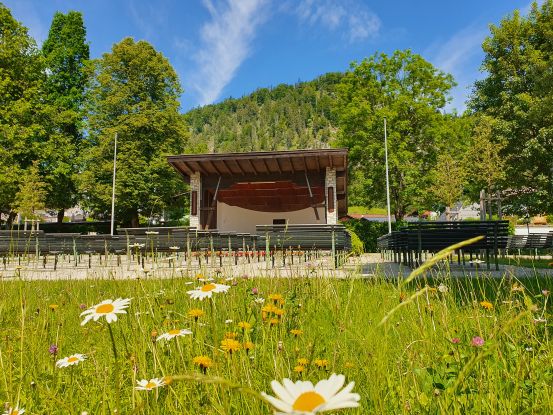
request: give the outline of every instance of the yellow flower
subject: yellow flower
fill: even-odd
[[[192,361],[195,365],[199,366],[201,370],[205,373],[207,369],[213,366],[213,362],[212,359],[207,356],[203,355],[199,355],[199,356],[194,357]]]
[[[518,284],[519,283],[514,283],[512,287],[511,286],[511,291],[514,292],[522,292],[524,291],[524,287]]]
[[[165,385],[169,385],[172,384],[173,380],[174,379],[170,376],[166,376],[163,379],[163,383],[164,381]]]
[[[299,329],[294,329],[290,330],[290,333],[294,335],[296,337],[303,334],[303,330]]]
[[[276,316],[281,317],[284,315],[285,311],[283,309],[275,308],[273,312]]]
[[[253,326],[248,322],[242,321],[238,323],[238,327],[244,330],[244,331],[248,330]]]
[[[227,339],[235,339],[237,336],[237,334],[233,332],[226,332],[224,336]]]
[[[55,311],[59,306],[56,304],[50,304],[49,307],[50,310]]]
[[[298,366],[295,366],[293,370],[297,373],[301,373],[305,371],[305,366],[300,365],[296,365]]]
[[[244,342],[243,347],[246,351],[247,352],[254,349],[255,346],[253,342],[249,341],[245,341],[247,342]]]
[[[279,321],[279,319],[277,318],[273,318],[269,320],[269,322],[271,326],[276,325],[278,325]]]
[[[221,341],[221,347],[224,351],[229,353],[230,354],[237,351],[241,349],[241,344],[236,340],[227,338]]]
[[[284,300],[282,295],[280,294],[269,294],[268,298],[274,302],[275,304]]]
[[[481,301],[480,304],[484,309],[489,310],[493,309],[493,304],[491,302],[485,301]]]
[[[277,309],[273,304],[269,304],[264,306],[263,306],[261,310],[265,313],[272,313]]]
[[[328,364],[329,364],[328,360],[324,359],[316,359],[313,361],[314,365],[315,365],[320,368],[327,368]]]
[[[303,366],[307,366],[309,364],[309,360],[305,358],[300,358],[297,360],[297,364]]]
[[[188,311],[188,316],[192,318],[196,321],[199,319],[197,318],[204,316],[204,311],[200,309],[196,309],[196,308]]]

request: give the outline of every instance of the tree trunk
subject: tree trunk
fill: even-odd
[[[140,227],[139,226],[139,215],[137,211],[133,211],[131,214],[131,227],[136,228]]]
[[[58,210],[57,215],[57,223],[59,224],[63,223],[64,216],[65,212],[65,209],[61,208],[63,209]]]
[[[8,230],[11,229],[14,221],[17,216],[17,213],[12,211],[12,212],[9,213],[8,216],[6,223],[6,227]]]

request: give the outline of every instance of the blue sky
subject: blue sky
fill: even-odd
[[[527,12],[532,0],[466,0],[462,1],[414,0],[381,1],[362,0],[0,0],[13,11],[14,16],[24,24],[39,44],[47,37],[50,23],[55,11],[79,10],[83,13],[93,58],[110,51],[113,44],[128,36],[149,41],[168,58],[178,73],[185,91],[181,99],[183,110],[247,94],[258,88],[312,79],[325,72],[346,70],[351,62],[381,52],[390,53],[397,49],[412,49],[441,69],[453,74],[459,85],[452,92],[453,100],[448,109],[462,111],[472,83],[483,75],[478,71],[483,57],[480,45],[488,33],[488,26],[517,9]]]

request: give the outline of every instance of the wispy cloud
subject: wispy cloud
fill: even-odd
[[[146,4],[142,5],[137,3],[135,0],[127,0],[127,6],[131,19],[140,31],[142,36],[146,39],[151,40],[159,33],[159,28],[167,25],[168,21],[168,13],[167,4],[164,2],[156,2],[156,4]]]
[[[212,103],[219,98],[224,88],[234,77],[237,71],[245,59],[249,56],[258,27],[267,17],[267,8],[268,0],[202,0],[209,13],[211,19],[201,27],[199,51],[195,56],[195,61],[198,67],[193,80],[193,85],[200,97],[199,104],[204,105]]]
[[[444,42],[436,42],[425,51],[424,56],[428,56],[435,66],[445,72],[453,75],[459,85],[452,90],[452,101],[447,109],[456,109],[461,112],[465,110],[466,106],[466,101],[470,93],[474,80],[481,76],[478,70],[483,57],[481,45],[485,38],[489,33],[487,27],[483,26],[476,26],[472,25],[464,28],[456,33]]]
[[[381,26],[381,22],[377,15],[361,2],[354,0],[343,1],[335,0],[296,0],[287,4],[288,8],[292,10],[302,21],[312,25],[320,25],[334,31],[343,30],[349,40],[353,42],[357,41],[361,41],[377,35]]]

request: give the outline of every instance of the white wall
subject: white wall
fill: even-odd
[[[320,220],[316,221],[315,213],[313,208],[309,208],[297,211],[287,212],[259,212],[225,204],[217,201],[217,229],[223,231],[233,231],[240,232],[255,233],[255,225],[273,225],[273,219],[287,219],[289,224],[322,224],[326,223],[324,206],[317,208]]]
[[[527,235],[529,229],[530,234],[535,233],[548,233],[552,231],[553,231],[553,227],[545,225],[529,225],[528,227],[525,225],[516,225],[515,230],[515,235]]]

